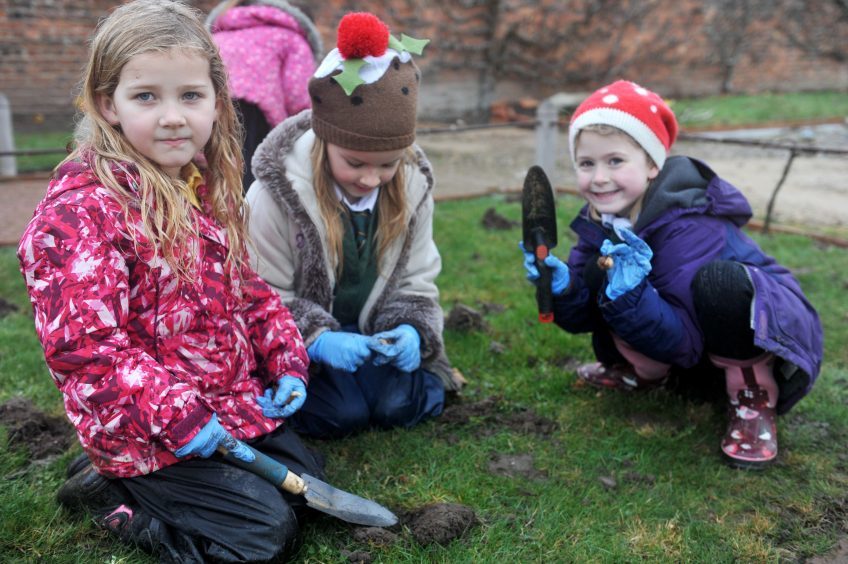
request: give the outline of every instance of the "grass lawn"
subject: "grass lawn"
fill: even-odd
[[[435,420],[408,431],[370,432],[344,441],[314,443],[328,455],[328,482],[379,502],[400,513],[434,502],[450,502],[472,507],[480,523],[449,545],[419,544],[404,527],[386,547],[356,539],[355,528],[327,517],[306,525],[299,562],[346,562],[350,553],[369,553],[374,562],[757,562],[796,561],[827,552],[848,533],[848,410],[848,335],[845,293],[848,283],[848,253],[790,235],[755,236],[768,252],[792,269],[824,320],[827,358],[817,387],[779,422],[780,451],[779,463],[761,473],[732,470],[720,462],[719,445],[725,422],[722,408],[663,391],[626,395],[574,387],[573,364],[591,359],[589,340],[537,322],[533,289],[524,281],[518,245],[521,230],[488,231],[479,222],[488,207],[518,223],[521,205],[499,196],[437,204],[435,232],[445,267],[439,281],[446,313],[459,303],[486,312],[484,330],[445,332],[449,356],[469,380],[461,405],[489,406],[462,422]],[[151,558],[111,540],[88,521],[75,519],[57,506],[53,497],[63,478],[65,467],[79,446],[44,464],[29,465],[24,449],[8,447],[9,435],[0,428],[0,551],[5,561],[96,562],[154,562]],[[45,369],[13,249],[0,252],[0,297],[18,309],[0,318],[0,404],[17,395],[31,398],[40,409],[61,415],[61,400]],[[581,201],[564,195],[559,200],[560,255],[573,243],[566,230]],[[538,426],[515,424],[530,419]]]

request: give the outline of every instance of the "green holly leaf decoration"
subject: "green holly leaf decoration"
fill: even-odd
[[[359,70],[366,62],[362,59],[351,59],[343,61],[343,71],[337,75],[332,77],[343,89],[349,97],[357,87],[365,82],[359,75]]]
[[[431,41],[428,39],[421,39],[421,40],[410,37],[402,33],[400,42],[407,52],[420,56],[423,52],[424,47]]]
[[[428,39],[421,40],[410,37],[402,33],[400,40],[391,35],[389,37],[389,47],[399,52],[403,52],[406,51],[416,55],[421,55],[424,47],[431,41]]]

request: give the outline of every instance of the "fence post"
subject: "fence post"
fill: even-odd
[[[549,98],[539,104],[536,115],[537,119],[536,132],[536,162],[545,172],[554,186],[556,186],[556,172],[555,163],[557,151],[558,123],[558,106]]]
[[[10,103],[5,95],[0,92],[0,153],[9,152],[14,152],[14,144]],[[0,156],[0,177],[17,176],[16,160],[14,155]]]

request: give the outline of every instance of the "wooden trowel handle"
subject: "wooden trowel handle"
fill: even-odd
[[[241,468],[251,472],[265,479],[286,491],[296,495],[304,495],[308,487],[301,477],[288,470],[287,466],[258,451],[249,445],[244,445],[254,453],[256,459],[252,462],[245,462],[235,457],[225,446],[221,445],[217,449],[227,461]]]

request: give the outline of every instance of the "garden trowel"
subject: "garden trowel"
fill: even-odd
[[[535,255],[535,263],[540,275],[537,287],[537,299],[540,321],[546,323],[553,321],[553,299],[551,285],[551,269],[543,263],[551,249],[557,245],[556,214],[553,189],[544,171],[540,166],[531,166],[528,171],[524,181],[522,199],[522,223],[524,248]]]
[[[273,459],[245,444],[255,455],[255,461],[248,463],[237,458],[228,451],[236,446],[238,440],[231,438],[223,445],[218,447],[218,450],[228,462],[253,473],[269,481],[287,492],[304,497],[308,506],[348,522],[367,526],[388,527],[397,523],[398,519],[391,511],[374,502],[336,488],[308,474],[297,475],[289,470],[286,465]]]

